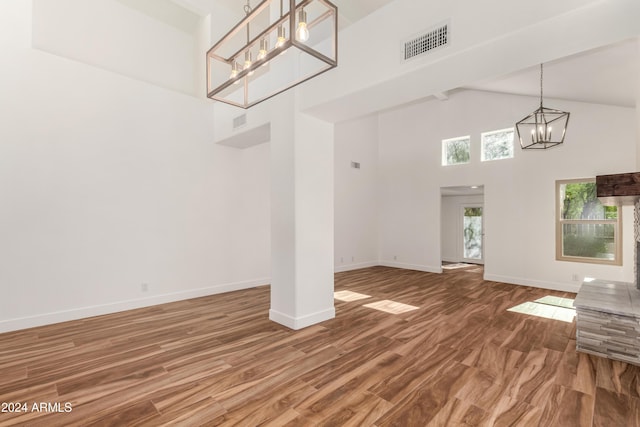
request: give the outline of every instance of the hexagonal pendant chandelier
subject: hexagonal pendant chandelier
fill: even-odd
[[[253,9],[248,0],[244,8],[246,16],[207,52],[207,96],[212,99],[243,108],[248,108],[337,66],[337,7],[327,0],[279,0],[263,0]]]
[[[531,114],[515,124],[518,136],[522,149],[546,149],[563,143],[570,114],[570,113],[558,110],[543,107],[543,66],[541,63],[540,68],[540,107]]]

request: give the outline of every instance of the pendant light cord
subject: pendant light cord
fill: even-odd
[[[540,108],[543,108],[543,65],[541,62],[540,67]]]
[[[251,13],[252,9],[250,5],[250,0],[247,0],[247,2],[245,6],[244,5],[244,10],[247,17],[250,13]],[[250,39],[250,25],[251,24],[247,23],[247,44],[249,43]]]

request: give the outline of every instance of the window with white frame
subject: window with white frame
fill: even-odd
[[[621,210],[619,206],[603,206],[597,197],[595,179],[577,179],[556,181],[557,222],[556,227],[556,260],[618,265],[622,265]]]
[[[442,164],[443,166],[469,163],[470,159],[470,136],[465,136],[456,138],[446,139],[442,141]]]
[[[505,129],[482,133],[481,136],[481,161],[486,161],[513,158],[514,154],[514,129],[512,128]]]

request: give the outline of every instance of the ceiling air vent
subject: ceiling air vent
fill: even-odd
[[[246,124],[246,120],[247,120],[246,114],[241,114],[243,115],[238,116],[233,119],[233,129],[236,129]]]
[[[449,24],[447,23],[425,31],[420,35],[404,42],[403,45],[403,58],[405,61],[424,54],[435,49],[448,45],[449,39]]]

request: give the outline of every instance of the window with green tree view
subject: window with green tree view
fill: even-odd
[[[560,260],[606,264],[621,265],[621,211],[618,206],[605,206],[597,199],[595,179],[580,179],[556,181],[557,224],[556,229],[556,259]]]
[[[514,158],[514,153],[513,145],[514,137],[514,128],[509,128],[500,130],[482,133],[481,136],[481,161],[487,161]]]
[[[468,136],[463,137],[448,139],[442,141],[442,164],[443,166],[469,163],[470,159],[470,137]]]

